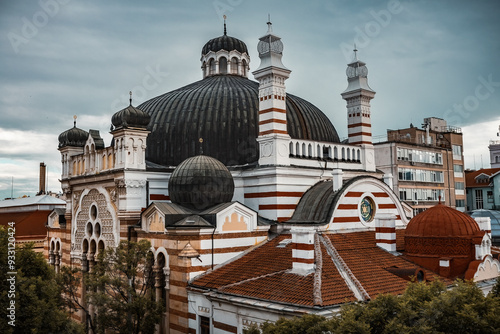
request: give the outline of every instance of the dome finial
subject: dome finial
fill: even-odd
[[[358,51],[356,47],[356,45],[354,42],[354,50],[353,48],[354,54],[354,61],[358,61],[357,55],[357,51]]]
[[[129,102],[131,106],[132,104],[132,91],[129,91],[129,96],[130,94]]]
[[[267,21],[268,29],[268,33],[271,33],[272,31],[272,23],[270,18],[270,14],[268,12],[268,23]]]
[[[74,120],[74,126],[76,129],[76,123],[77,115],[75,115],[73,116]]]
[[[200,137],[199,140],[200,146],[199,155],[203,155],[203,149],[202,145],[203,141],[203,138]]]
[[[438,201],[439,199],[438,204],[442,204],[441,201],[441,195],[439,195],[438,199]]]
[[[224,23],[224,35],[227,35],[226,24],[226,20],[227,16],[225,15],[223,15]]]

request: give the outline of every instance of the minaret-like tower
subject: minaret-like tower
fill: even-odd
[[[374,98],[375,92],[369,87],[367,77],[368,71],[365,62],[358,60],[356,47],[354,47],[354,59],[348,66],[346,72],[348,80],[348,88],[340,95],[347,101],[348,125],[348,136],[349,144],[368,145],[372,145],[371,117],[370,106],[370,100]]]
[[[261,61],[259,68],[253,72],[255,78],[259,83],[259,134],[257,140],[260,146],[260,152],[259,165],[289,165],[289,145],[290,137],[287,130],[286,93],[285,80],[289,78],[291,71],[284,66],[281,61],[283,48],[283,44],[280,38],[272,33],[272,24],[269,19],[268,26],[268,31],[266,35],[261,37],[257,47]]]

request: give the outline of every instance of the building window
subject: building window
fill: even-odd
[[[487,202],[489,203],[493,203],[494,200],[493,195],[493,191],[487,191]]]
[[[475,192],[475,197],[476,209],[483,209],[483,194],[482,189],[476,189]]]
[[[208,317],[200,316],[200,334],[210,334],[210,320]]]
[[[464,182],[455,182],[455,189],[458,190],[464,190]]]
[[[456,202],[456,207],[459,208],[465,207],[465,200],[461,199],[457,199]]]
[[[452,147],[453,155],[454,159],[459,160],[462,158],[462,147],[458,145],[452,145]]]
[[[463,173],[463,165],[454,164],[453,166],[454,168],[454,172],[457,173]]]

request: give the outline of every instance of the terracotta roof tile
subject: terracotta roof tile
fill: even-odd
[[[481,174],[484,174],[490,176],[500,171],[500,168],[490,168],[488,169],[482,169],[475,171],[465,171],[466,187],[488,187],[490,182],[482,183],[478,183],[476,177]]]
[[[277,272],[292,268],[292,247],[290,243],[286,247],[280,248],[276,247],[280,241],[291,238],[291,235],[284,234],[273,239],[240,258],[202,276],[194,281],[193,285],[210,288],[219,288],[223,286],[268,274]]]
[[[217,289],[219,293],[223,293],[281,303],[288,303],[310,307],[314,307],[314,273],[304,276],[292,273],[292,243],[282,247],[276,247],[280,241],[292,238],[288,233],[269,241],[238,259],[203,275],[192,282],[193,287]],[[375,245],[375,231],[340,234],[323,234],[323,237],[329,238],[340,256],[363,287],[372,298],[381,293],[388,293],[399,294],[404,292],[408,283],[405,279],[385,269],[415,269],[419,267],[400,256],[388,253]],[[322,260],[321,283],[321,306],[325,307],[355,301],[356,297],[340,274],[324,245],[320,242]],[[431,272],[424,270],[428,278],[436,275]],[[398,230],[397,234],[400,238],[404,234]]]

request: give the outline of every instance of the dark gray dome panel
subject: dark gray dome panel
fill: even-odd
[[[234,182],[231,174],[227,168],[219,161],[213,158],[203,155],[199,155],[188,159],[179,164],[172,174],[168,184],[170,200],[174,203],[185,207],[197,210],[203,210],[222,203],[231,202],[234,192]]]
[[[89,136],[88,132],[76,127],[75,123],[74,127],[67,130],[60,134],[58,138],[59,143],[58,147],[61,148],[66,146],[79,147],[84,147],[87,140]]]
[[[235,50],[241,53],[248,53],[246,44],[242,41],[236,38],[225,35],[209,40],[203,47],[202,50],[202,55],[206,55],[210,51],[216,52],[221,50],[225,50],[229,52]]]
[[[203,148],[204,153],[219,160],[226,166],[242,165],[256,163],[259,157],[256,139],[258,135],[258,112],[259,108],[258,89],[259,83],[240,76],[226,75],[212,76],[144,102],[138,107],[152,116],[148,128],[151,132],[147,141],[146,159],[151,162],[166,166],[175,166],[184,160],[198,154],[199,146],[198,141],[200,137],[204,139]],[[287,125],[289,134],[292,138],[297,139],[331,142],[340,142],[336,130],[327,117],[314,105],[294,95],[287,94]]]

